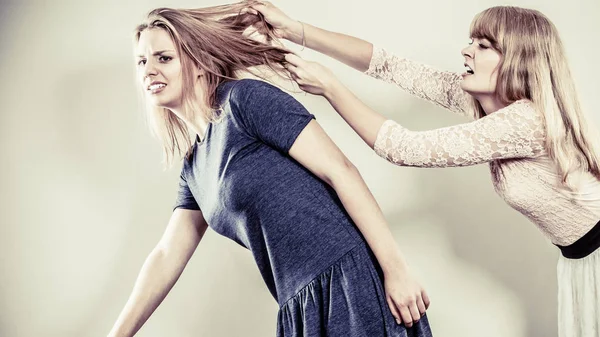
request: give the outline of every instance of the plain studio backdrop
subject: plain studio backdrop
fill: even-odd
[[[147,131],[135,82],[132,31],[148,11],[156,7],[190,8],[221,4],[226,2],[197,0],[143,1],[139,0],[69,1],[16,1],[0,2],[0,73],[2,78],[0,131],[2,163],[0,179],[0,336],[106,336],[126,301],[143,262],[164,231],[173,206],[181,164],[163,172],[159,144]],[[325,130],[358,167],[386,215],[395,236],[414,271],[429,292],[432,303],[428,313],[435,336],[468,337],[483,336],[556,336],[557,299],[556,264],[558,250],[523,216],[510,208],[494,193],[487,165],[466,168],[422,169],[396,167],[375,155],[320,96],[293,94],[314,114]],[[559,1],[535,0],[498,3],[490,0],[416,1],[305,0],[301,1],[273,1],[292,17],[331,30],[354,35],[384,46],[396,54],[462,73],[461,49],[468,43],[468,29],[473,15],[492,5],[511,4],[538,9],[550,17],[561,33],[582,101],[593,123],[598,124],[598,40],[600,4],[597,0]],[[209,230],[174,289],[137,335],[142,336],[274,336],[278,308],[261,279],[250,252]],[[329,66],[366,104],[415,131],[462,123],[468,120],[410,96],[394,86],[370,78],[328,58],[305,49],[301,55]]]

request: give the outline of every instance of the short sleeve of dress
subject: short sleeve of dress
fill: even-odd
[[[259,80],[244,79],[235,84],[231,92],[229,100],[232,112],[239,121],[247,133],[283,153],[287,154],[298,136],[310,121],[315,118],[304,106],[289,94],[270,84]]]
[[[173,210],[179,208],[193,210],[201,210],[191,192],[189,186],[185,177],[185,172],[183,168],[180,175],[179,184],[178,190],[175,203]]]

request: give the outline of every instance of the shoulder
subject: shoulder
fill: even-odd
[[[523,118],[539,120],[543,120],[543,114],[533,102],[529,100],[525,99],[521,99],[514,102],[492,114],[498,116],[502,115],[511,118]]]
[[[523,99],[513,102],[504,108],[500,110],[508,112],[527,113],[534,113],[536,112],[536,108],[535,104],[531,101],[527,99]]]
[[[243,79],[235,81],[232,90],[232,95],[235,94],[240,95],[248,92],[267,91],[280,91],[282,90],[272,84],[262,80],[252,79]]]
[[[545,127],[546,129],[544,112],[532,101],[526,99],[522,99],[512,103],[489,116],[495,116],[496,121],[504,125],[511,126],[517,129],[535,133],[541,136],[545,135]]]
[[[290,96],[276,86],[265,81],[253,79],[242,79],[234,82],[230,95],[230,100],[239,103],[244,103],[248,101],[248,99],[257,100],[269,99],[271,100],[284,95]]]

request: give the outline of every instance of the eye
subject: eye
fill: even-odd
[[[489,47],[482,43],[479,43],[479,47],[482,49],[488,49]]]
[[[159,57],[159,61],[164,62],[162,63],[170,61],[173,58],[169,56],[165,56],[163,55]]]
[[[146,60],[144,59],[140,59],[137,63],[138,66],[142,65],[146,63]]]

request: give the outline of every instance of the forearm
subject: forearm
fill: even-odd
[[[347,169],[340,173],[330,182],[348,213],[366,240],[382,268],[385,273],[407,269],[407,264],[400,250],[395,241],[382,212],[373,196],[356,168],[350,164]]]
[[[371,43],[361,39],[344,34],[329,31],[304,23],[296,21],[289,30],[285,32],[285,38],[297,44],[302,44],[302,24],[304,27],[304,39],[306,47],[325,54],[362,72],[366,71],[369,67],[372,55],[373,47]]]
[[[169,255],[159,247],[156,247],[148,257],[145,262],[136,281],[133,291],[113,328],[109,334],[110,337],[133,336],[142,326],[163,300],[175,283],[181,274],[186,264],[188,259]]]
[[[378,134],[381,127],[386,120],[386,117],[368,107],[347,88],[336,79],[334,79],[332,84],[325,92],[324,96],[338,113],[352,128],[371,148],[373,148]]]

